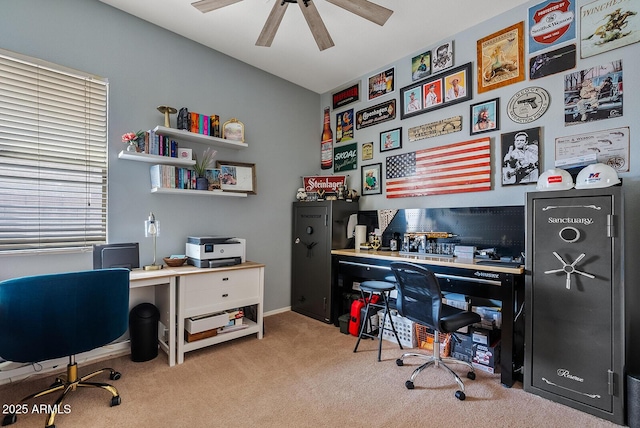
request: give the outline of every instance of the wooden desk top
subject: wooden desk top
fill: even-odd
[[[435,265],[439,266],[452,267],[513,274],[524,274],[524,266],[517,267],[482,264],[483,259],[465,259],[454,257],[440,257],[417,253],[407,254],[394,251],[384,251],[347,249],[331,250],[331,255],[337,255],[367,258],[382,260],[411,262],[411,263]]]
[[[158,279],[186,275],[225,271],[251,268],[264,267],[264,264],[248,261],[247,262],[231,266],[227,266],[215,268],[201,268],[190,265],[185,265],[178,267],[169,267],[165,265],[163,269],[155,270],[151,270],[135,269],[130,272],[130,281],[154,279]]]

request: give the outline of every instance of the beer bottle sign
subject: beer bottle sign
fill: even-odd
[[[333,160],[333,134],[330,125],[330,120],[329,107],[324,108],[324,122],[321,140],[321,169],[328,169],[332,168]]]

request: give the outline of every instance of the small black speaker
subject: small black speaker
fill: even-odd
[[[635,375],[627,375],[627,423],[630,428],[640,428],[640,373]]]

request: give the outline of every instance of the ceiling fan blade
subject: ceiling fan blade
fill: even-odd
[[[202,0],[191,3],[194,7],[203,13],[209,12],[241,1],[243,0]]]
[[[334,46],[334,43],[318,12],[312,0],[307,1],[306,4],[301,0],[298,3],[307,22],[320,51],[321,51]]]
[[[258,38],[256,42],[256,46],[262,46],[267,47],[271,46],[289,3],[285,2],[283,4],[278,0],[276,0],[272,9]]]
[[[393,11],[387,8],[378,5],[367,0],[327,0],[327,2],[331,3],[379,25],[383,26],[393,13]]]

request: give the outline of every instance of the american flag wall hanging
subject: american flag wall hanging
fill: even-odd
[[[468,141],[426,149],[394,156],[386,157],[386,198],[395,198],[491,190],[491,171],[490,138],[487,137]]]

